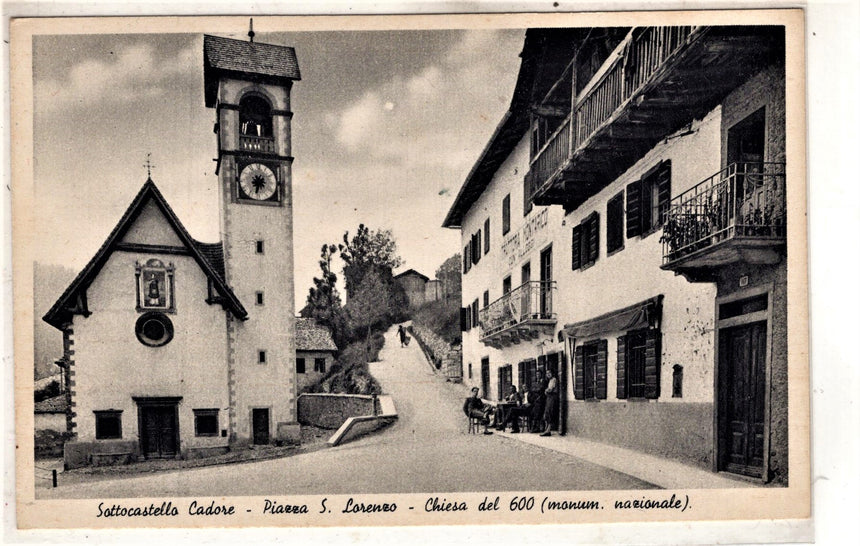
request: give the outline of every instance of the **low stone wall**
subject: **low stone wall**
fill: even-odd
[[[444,374],[447,380],[458,383],[462,381],[462,350],[461,346],[451,346],[432,331],[429,329],[419,324],[413,324],[410,328],[411,332],[436,368]]]
[[[332,429],[338,429],[349,417],[366,416],[373,415],[374,398],[369,395],[359,395],[324,393],[304,393],[299,396],[297,402],[298,420],[300,424]]]
[[[398,414],[393,400],[390,396],[384,395],[379,397],[378,411],[378,415],[372,415],[351,417],[345,421],[337,431],[328,439],[328,444],[332,446],[336,446],[355,439],[393,424],[398,418]]]

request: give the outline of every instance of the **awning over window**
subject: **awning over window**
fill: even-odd
[[[643,328],[656,326],[661,317],[663,295],[659,295],[636,304],[604,314],[588,320],[565,325],[564,330],[565,334],[571,337],[584,338],[603,333],[634,330]]]

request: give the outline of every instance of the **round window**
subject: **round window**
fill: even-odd
[[[173,325],[169,318],[164,314],[155,312],[150,312],[139,317],[136,323],[135,332],[139,341],[145,345],[155,347],[162,346],[170,342],[173,337]]]

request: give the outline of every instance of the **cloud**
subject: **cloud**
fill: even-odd
[[[37,110],[44,112],[55,111],[70,107],[88,107],[99,104],[133,103],[144,99],[165,96],[178,77],[187,77],[189,70],[196,62],[196,47],[185,48],[168,57],[159,57],[151,44],[132,44],[108,53],[108,58],[86,58],[73,65],[63,77],[35,81],[35,102]]]
[[[460,40],[454,43],[443,57],[411,76],[397,75],[370,90],[336,115],[335,130],[337,142],[344,146],[347,152],[381,161],[402,169],[436,165],[460,172],[467,171],[477,157],[508,105],[519,66],[518,47],[522,40],[521,32],[472,31],[463,33]]]

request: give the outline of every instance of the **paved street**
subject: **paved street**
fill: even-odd
[[[371,364],[371,372],[394,399],[400,419],[386,430],[337,447],[286,458],[250,463],[210,467],[70,485],[38,492],[40,498],[66,497],[79,498],[130,496],[257,495],[433,492],[622,489],[650,488],[654,486],[630,476],[561,453],[500,436],[469,435],[462,409],[465,391],[462,386],[447,383],[434,374],[414,340],[408,348],[401,348],[394,328],[388,332],[380,362]]]

